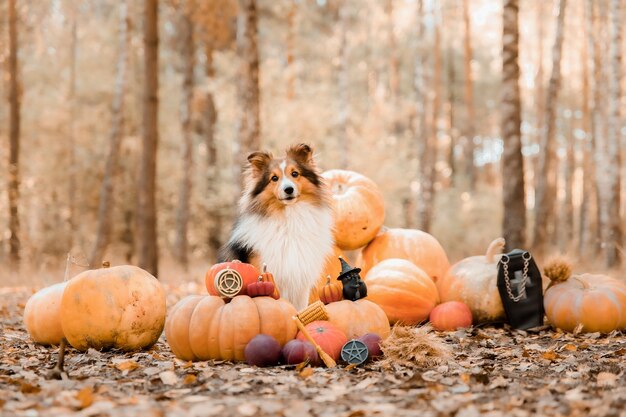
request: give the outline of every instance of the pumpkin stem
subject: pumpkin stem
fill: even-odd
[[[327,279],[326,285],[330,285],[331,275],[330,274],[326,276],[328,277],[326,277]]]
[[[262,273],[263,271],[263,273],[267,273],[267,267],[266,263],[263,263]]]
[[[494,258],[496,254],[501,254],[504,249],[505,245],[505,239],[501,237],[492,241],[488,247],[485,256],[488,263],[494,263]]]
[[[111,265],[109,261],[103,261],[102,264],[102,268],[109,268]]]
[[[574,280],[579,282],[585,290],[590,289],[591,287],[588,283],[588,282],[579,278],[577,277],[579,276],[572,276],[571,279],[575,279]]]

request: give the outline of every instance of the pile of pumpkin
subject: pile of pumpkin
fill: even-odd
[[[391,323],[416,324],[430,321],[435,329],[450,330],[480,323],[505,321],[506,317],[497,286],[497,272],[500,255],[505,245],[504,239],[498,238],[489,245],[484,256],[468,257],[451,266],[443,248],[433,236],[416,229],[384,229],[385,208],[381,192],[375,183],[361,174],[343,170],[331,170],[323,174],[332,191],[335,208],[335,256],[345,251],[360,250],[357,261],[368,289],[368,300],[378,304],[386,313]],[[544,307],[550,324],[565,331],[600,332],[606,333],[626,329],[626,285],[608,276],[587,274],[573,275],[567,262],[561,260],[546,265],[544,275],[551,280],[544,297]],[[332,270],[333,264],[328,264],[329,273],[336,276],[337,270]],[[325,279],[320,278],[318,289],[326,285]]]
[[[293,364],[307,361],[313,365],[320,365],[319,349],[335,361],[339,360],[342,347],[351,339],[358,339],[367,345],[371,355],[375,356],[380,353],[379,342],[390,334],[389,320],[381,308],[370,301],[364,299],[356,301],[341,300],[341,286],[328,284],[320,293],[328,316],[328,320],[315,320],[305,326],[306,331],[298,331],[297,320],[298,313],[288,301],[280,297],[272,274],[264,270],[261,274],[252,264],[235,261],[216,264],[209,269],[205,278],[208,295],[192,295],[181,300],[172,308],[165,326],[166,339],[174,354],[180,359],[193,361],[212,360],[246,361],[252,365],[268,366],[280,363]],[[236,292],[229,294],[221,288],[225,277],[234,276],[241,281]],[[313,343],[309,342],[305,333],[309,333]]]
[[[193,295],[183,299],[172,308],[166,323],[165,294],[159,282],[147,272],[134,266],[122,266],[86,271],[65,282],[46,288],[33,295],[24,308],[24,322],[34,341],[44,344],[57,344],[64,338],[78,350],[116,348],[129,351],[149,347],[157,341],[165,327],[167,341],[176,356],[185,360],[247,360],[255,364],[293,363],[306,360],[313,364],[319,363],[317,345],[336,361],[346,340],[362,339],[374,355],[378,353],[378,342],[390,334],[390,324],[399,323],[411,325],[430,321],[437,330],[450,330],[478,323],[504,321],[505,315],[497,287],[497,265],[505,242],[501,238],[493,241],[484,255],[463,259],[450,267],[445,251],[434,237],[420,230],[383,228],[385,212],[382,194],[374,182],[359,173],[333,169],[322,174],[332,190],[335,209],[335,233],[336,247],[309,301],[322,300],[329,319],[306,324],[306,332],[299,332],[296,319],[299,314],[287,300],[281,299],[271,273],[258,271],[253,265],[237,262],[220,263],[209,269],[205,278],[208,295]],[[567,331],[604,332],[626,329],[626,285],[605,275],[573,275],[567,263],[559,261],[546,266],[545,275],[553,281],[545,291],[544,306],[549,322],[555,327]],[[367,298],[355,301],[343,300],[341,283],[328,277],[337,277],[341,271],[337,257],[360,248],[357,262],[367,289]],[[312,335],[313,344],[309,345],[305,333]]]

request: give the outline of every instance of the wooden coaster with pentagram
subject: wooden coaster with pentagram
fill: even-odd
[[[231,298],[235,297],[240,292],[243,287],[243,278],[238,271],[228,268],[218,272],[216,276],[214,281],[214,285],[218,292],[222,297]]]
[[[367,346],[362,342],[356,339],[352,339],[347,342],[342,348],[341,353],[341,358],[346,362],[350,364],[354,364],[358,365],[363,363],[367,360],[369,353]]]

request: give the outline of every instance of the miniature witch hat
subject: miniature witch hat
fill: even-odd
[[[355,267],[350,266],[343,258],[343,257],[339,256],[339,259],[341,263],[342,267],[342,268],[341,272],[337,278],[338,280],[342,280],[343,277],[348,274],[353,272],[358,274],[361,270],[361,268]]]

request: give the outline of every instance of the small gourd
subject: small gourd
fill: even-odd
[[[275,289],[274,283],[267,281],[263,281],[263,277],[261,274],[258,278],[258,281],[247,285],[247,292],[250,297],[273,296]]]
[[[263,271],[260,277],[262,281],[271,283],[274,285],[274,289],[272,294],[270,296],[275,299],[279,299],[280,297],[280,293],[277,285],[276,284],[273,274],[267,271],[267,266],[264,262],[263,267]]]
[[[326,284],[319,290],[319,298],[324,304],[328,304],[334,302],[341,301],[343,298],[343,291],[342,287],[339,282],[331,283],[331,277],[332,276],[328,275]]]

